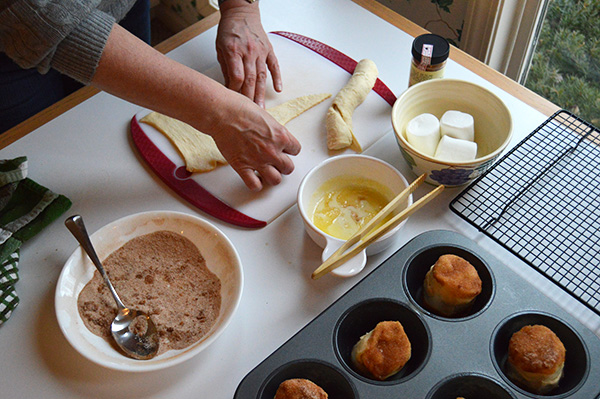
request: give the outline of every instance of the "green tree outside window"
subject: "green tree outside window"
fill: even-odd
[[[600,0],[550,0],[545,20],[540,33],[538,42],[525,86],[561,107],[570,111],[598,127],[600,123]]]

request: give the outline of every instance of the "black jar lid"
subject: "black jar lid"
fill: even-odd
[[[433,54],[431,60],[432,65],[438,64],[446,61],[449,55],[450,45],[446,39],[436,34],[423,34],[414,39],[412,47],[412,54],[417,62],[421,62],[421,56],[422,48],[424,44],[429,44],[433,45]]]

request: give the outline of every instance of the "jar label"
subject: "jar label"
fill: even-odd
[[[411,69],[409,81],[409,87],[417,83],[428,80],[438,78],[442,78],[444,73],[444,68],[438,70],[432,71],[421,70],[418,66],[413,63],[411,65]]]
[[[427,70],[429,65],[431,65],[431,59],[433,52],[433,48],[435,47],[431,44],[423,44],[421,54],[421,60],[418,66],[418,69],[425,71]]]

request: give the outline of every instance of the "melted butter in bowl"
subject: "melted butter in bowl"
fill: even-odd
[[[316,190],[313,196],[312,221],[315,226],[322,231],[332,236],[343,240],[347,240],[374,217],[393,197],[392,191],[382,184],[371,179],[352,176],[337,176],[327,181]],[[384,223],[393,216],[391,214],[379,224]]]
[[[300,184],[297,196],[298,208],[308,235],[322,249],[321,263],[327,259],[362,226],[370,221],[376,214],[409,185],[407,181],[398,170],[386,162],[377,158],[360,154],[349,154],[335,156],[324,161],[309,171]],[[392,245],[405,222],[402,222],[372,243],[364,250],[330,272],[338,277],[348,277],[356,275],[365,267],[367,256],[378,253]],[[406,207],[401,206],[392,214],[391,218]],[[406,206],[412,205],[412,194],[407,200]]]

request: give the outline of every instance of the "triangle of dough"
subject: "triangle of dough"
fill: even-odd
[[[284,125],[304,112],[332,96],[328,93],[324,93],[322,94],[314,94],[298,97],[271,108],[267,109],[267,112],[277,120],[280,124]]]
[[[178,150],[184,159],[186,165],[186,169],[190,172],[204,172],[212,170],[220,164],[226,164],[227,162],[217,147],[212,137],[197,130],[191,126],[178,120],[156,112],[151,112],[139,121],[149,124],[154,127],[167,137],[168,137]]]

